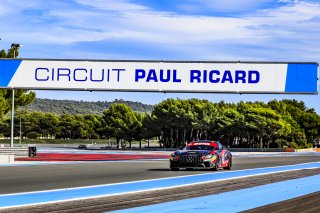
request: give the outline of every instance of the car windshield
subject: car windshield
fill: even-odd
[[[186,149],[189,150],[215,150],[215,147],[206,145],[195,145],[193,146],[187,146]]]

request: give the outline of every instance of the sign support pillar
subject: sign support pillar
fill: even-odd
[[[13,147],[14,131],[14,96],[15,98],[14,92],[15,92],[13,88],[12,91],[12,103],[11,118],[11,134],[10,143],[10,147]]]

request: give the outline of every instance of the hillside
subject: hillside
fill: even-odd
[[[71,115],[80,114],[101,114],[106,109],[113,103],[124,103],[131,107],[134,111],[143,112],[151,112],[154,105],[149,105],[138,102],[127,101],[123,100],[116,100],[112,102],[102,101],[93,102],[83,101],[65,100],[61,100],[43,99],[37,98],[34,102],[24,107],[20,107],[19,110],[26,110],[32,112],[32,111],[45,112],[49,112],[57,114],[73,114]]]

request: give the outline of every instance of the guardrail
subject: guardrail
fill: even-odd
[[[286,149],[284,148],[226,148],[232,152],[286,152]]]
[[[289,151],[284,148],[226,148],[232,152],[284,152]],[[151,147],[133,148],[122,148],[104,147],[100,147],[100,149],[111,150],[130,150],[153,151],[175,151],[179,149],[177,148],[169,148]],[[86,149],[94,149],[93,147],[89,147]]]
[[[29,155],[29,148],[27,147],[0,147],[0,155],[14,155],[16,157],[28,157]]]

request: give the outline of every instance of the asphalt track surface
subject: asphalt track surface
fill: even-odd
[[[170,177],[204,173],[208,170],[184,171],[170,171],[168,160],[146,160],[144,161],[99,162],[44,165],[23,166],[5,167],[0,167],[0,194],[4,194],[56,189],[105,184],[143,180]],[[298,156],[286,157],[273,156],[269,157],[234,157],[233,162],[233,170],[239,170],[246,169],[298,164],[310,162],[316,162],[320,161],[320,155],[310,156]],[[224,172],[223,169],[217,172]]]
[[[285,181],[319,174],[320,168],[317,169],[307,169],[295,171],[291,171],[269,174],[229,180],[223,180],[216,182],[212,182],[164,189],[135,193],[131,193],[106,197],[62,202],[53,204],[45,204],[33,206],[15,207],[17,208],[6,209],[0,212],[33,212],[31,213],[39,212],[87,212],[103,212],[124,209],[124,212],[166,212],[176,211],[169,207],[159,209],[158,207],[152,208],[155,205],[159,204],[161,205],[171,201],[176,201],[176,205],[178,205],[179,200],[187,200],[181,202],[187,202],[188,204],[188,199],[196,198],[200,204],[200,206],[189,209],[192,212],[201,212],[210,210],[212,208],[204,208],[203,203],[206,198],[203,196],[217,194],[221,196],[225,193],[240,189],[244,189],[266,184],[271,184],[275,182]],[[318,212],[320,206],[318,205],[309,212]],[[318,198],[314,196],[308,198],[314,201]],[[282,209],[283,205],[282,206],[274,208],[276,210]],[[148,211],[143,207],[148,205],[147,209],[151,207]],[[178,211],[185,208],[184,204]],[[305,206],[300,202],[301,207]],[[289,210],[285,204],[285,209]],[[133,209],[131,208],[138,207],[138,209]],[[262,211],[254,211],[258,213]],[[200,200],[196,197],[201,197]],[[228,208],[226,205],[224,209]],[[235,212],[230,209],[230,211]]]

